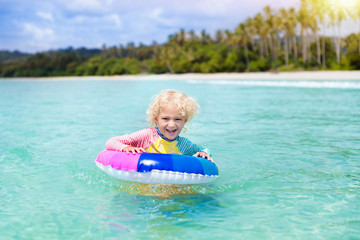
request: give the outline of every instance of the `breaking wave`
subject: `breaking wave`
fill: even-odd
[[[189,83],[197,84],[201,83],[202,84],[225,85],[246,86],[254,86],[277,87],[287,87],[310,88],[333,88],[354,89],[360,89],[360,81],[298,81],[294,80],[290,81],[286,80],[246,80],[199,80],[201,81],[195,80],[188,80]]]

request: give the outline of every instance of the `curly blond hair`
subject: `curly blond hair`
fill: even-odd
[[[183,93],[176,90],[162,90],[158,95],[154,97],[152,102],[146,112],[148,116],[147,120],[148,120],[151,126],[156,126],[156,119],[159,115],[161,110],[164,106],[168,106],[168,105],[176,107],[179,112],[187,121],[191,120],[198,110],[199,106],[194,98],[190,97]]]

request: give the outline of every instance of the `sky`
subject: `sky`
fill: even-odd
[[[281,8],[298,7],[300,0],[173,0],[0,0],[0,50],[20,51],[30,53],[72,47],[100,48],[104,45],[108,47],[122,45],[126,46],[130,41],[137,45],[141,43],[148,45],[155,41],[160,44],[168,41],[168,36],[177,32],[181,29],[189,31],[194,30],[198,35],[204,28],[208,34],[214,35],[217,30],[229,30],[233,31],[238,24],[243,22],[249,17],[253,17],[267,5],[275,9]]]

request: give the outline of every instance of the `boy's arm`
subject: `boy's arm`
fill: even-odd
[[[209,159],[209,160],[213,161],[211,157],[211,153],[209,149],[201,146],[199,146],[193,143],[189,140],[189,139],[182,137],[179,138],[178,147],[179,149],[182,154],[187,155],[199,156],[205,158]]]
[[[153,133],[152,129],[145,129],[134,133],[116,137],[113,137],[108,140],[105,145],[106,149],[108,150],[123,151],[125,147],[145,148],[149,146],[150,145],[151,137],[153,136],[152,132]]]
[[[205,158],[213,162],[214,162],[211,156],[210,150],[207,148],[200,146],[196,145],[198,151],[194,154],[193,155],[193,156]]]
[[[213,162],[214,162],[211,156],[209,156],[211,155],[205,152],[201,151],[202,152],[198,152],[192,156],[205,158],[207,159]]]
[[[203,152],[209,155],[211,155],[211,153],[209,149],[201,146],[199,146],[195,144],[193,144],[197,147],[196,151],[197,150],[196,152]]]

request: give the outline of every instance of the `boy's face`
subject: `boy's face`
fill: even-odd
[[[182,116],[176,107],[172,107],[168,105],[166,105],[161,108],[159,116],[155,119],[156,124],[157,124],[160,131],[165,137],[171,140],[175,139],[180,133],[187,120],[186,120],[185,116]]]

